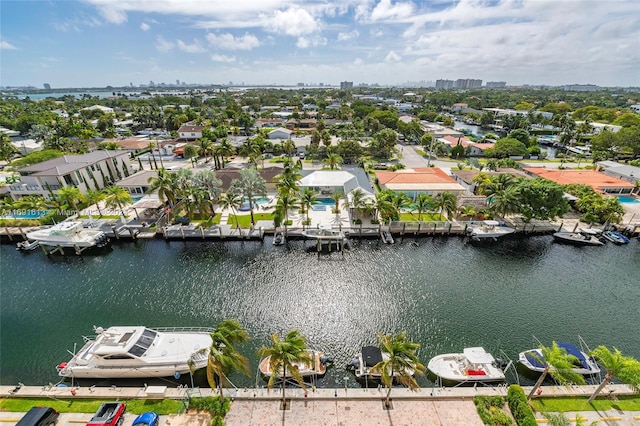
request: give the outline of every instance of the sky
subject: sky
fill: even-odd
[[[396,86],[408,82],[469,78],[505,82],[509,85],[595,84],[602,86],[640,86],[640,1],[636,0],[461,0],[457,1],[351,0],[47,0],[1,0],[0,5],[0,86],[42,86],[48,82],[53,88],[121,86],[180,81],[192,84],[259,84],[294,85],[298,83],[336,85],[343,81]]]

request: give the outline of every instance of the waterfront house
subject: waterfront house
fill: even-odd
[[[83,155],[66,155],[16,170],[20,176],[20,181],[14,184],[9,185],[9,193],[14,200],[29,195],[40,195],[50,200],[54,191],[67,186],[76,186],[84,195],[90,190],[99,190],[132,174],[132,170],[128,152],[118,151],[98,150]]]
[[[640,167],[633,166],[626,164],[619,163],[614,161],[601,161],[597,163],[598,167],[598,170],[607,175],[630,182],[637,185],[640,180]]]
[[[293,131],[286,128],[278,128],[273,130],[268,133],[268,138],[271,139],[291,139],[291,135],[293,134]]]
[[[221,180],[222,183],[221,188],[224,193],[229,189],[233,180],[241,180],[241,168],[227,167],[216,171],[215,172],[216,177]],[[267,192],[276,191],[277,177],[284,170],[280,167],[273,166],[267,167],[258,170],[258,174],[265,180]]]
[[[396,172],[382,171],[376,172],[376,179],[381,189],[386,189],[398,192],[403,192],[413,200],[415,200],[419,194],[423,193],[428,195],[435,196],[443,192],[450,192],[457,196],[465,192],[465,188],[454,179],[442,170],[438,168],[417,168],[395,171]]]
[[[362,169],[348,170],[322,170],[307,172],[309,171],[301,171],[304,175],[299,182],[300,189],[310,188],[322,196],[326,197],[336,192],[341,192],[345,194],[350,201],[353,190],[360,189],[365,193],[365,198],[374,198],[372,188],[368,181],[364,182],[363,176],[367,176]]]
[[[206,127],[196,125],[184,124],[178,129],[179,139],[184,140],[192,141],[198,139],[202,137],[202,130]]]
[[[515,177],[530,178],[530,176],[519,170],[511,168],[500,168],[496,171],[491,171],[485,170],[481,171],[477,170],[460,170],[452,169],[451,172],[452,177],[470,193],[473,194],[477,194],[479,184],[474,182],[474,178],[481,173],[490,176],[495,176],[503,174],[509,174]]]
[[[555,182],[562,185],[571,184],[584,184],[590,186],[597,192],[601,193],[622,195],[623,194],[631,194],[635,188],[635,184],[605,174],[594,170],[554,170],[543,168],[535,168],[531,167],[522,169],[529,175],[536,177],[541,177]]]
[[[125,178],[117,182],[117,186],[127,189],[132,197],[135,199],[142,197],[151,187],[150,179],[154,179],[158,176],[157,170],[142,170]]]

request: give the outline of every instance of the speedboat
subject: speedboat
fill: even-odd
[[[481,224],[471,225],[467,228],[467,234],[473,241],[490,240],[496,240],[496,239],[515,232],[514,228],[504,226],[500,226],[500,222],[493,220],[485,220],[480,223]]]
[[[597,238],[598,232],[594,230],[590,229],[581,228],[576,232],[557,232],[553,234],[555,241],[562,243],[580,246],[601,246],[605,244]]]
[[[42,229],[27,233],[27,239],[35,241],[40,245],[44,246],[61,247],[69,247],[84,248],[96,246],[100,247],[108,244],[108,239],[105,233],[100,230],[83,228],[83,222],[77,221],[64,221],[46,229]]]
[[[310,361],[303,361],[292,364],[293,366],[303,378],[318,377],[323,377],[326,373],[327,364],[331,363],[331,359],[325,356],[322,352],[311,349],[306,350]],[[267,379],[271,377],[274,373],[270,364],[270,356],[264,358],[260,361],[259,368],[262,375]],[[286,373],[286,379],[294,378],[292,372],[287,370]],[[277,372],[277,378],[282,379],[282,370]]]
[[[605,231],[602,233],[602,237],[611,242],[618,245],[626,244],[630,242],[629,238],[628,238],[621,233],[620,232],[610,231]]]
[[[374,381],[378,381],[381,379],[382,373],[381,369],[373,368],[379,363],[390,358],[389,353],[382,351],[379,347],[373,346],[362,347],[361,352],[348,364],[347,368],[353,370],[354,373],[357,379],[365,379]],[[416,372],[412,369],[407,369],[406,373],[413,376]],[[393,372],[394,378],[401,376],[401,372]]]
[[[16,250],[27,251],[31,251],[35,249],[40,245],[38,241],[31,241],[27,239],[16,244]]]
[[[383,243],[388,244],[394,244],[394,240],[390,232],[386,230],[382,230],[381,233],[381,239]]]
[[[210,334],[213,329],[196,327],[184,328],[177,327],[167,328],[147,328],[143,326],[113,326],[105,330],[101,327],[94,327],[96,337],[84,337],[85,345],[67,362],[63,362],[56,367],[61,377],[86,378],[138,378],[178,376],[207,366],[208,352],[212,342]]]
[[[312,228],[302,231],[302,236],[309,238],[321,240],[339,240],[345,238],[345,234],[341,231],[333,230],[327,227],[321,227],[316,229]]]
[[[445,383],[454,383],[458,384],[469,383],[481,383],[502,382],[506,380],[505,375],[498,362],[495,358],[482,347],[472,347],[463,349],[463,353],[453,353],[437,355],[428,362],[428,370],[441,379]]]
[[[285,236],[283,232],[277,231],[274,235],[273,241],[273,245],[280,246],[278,245],[283,245],[285,242]]]
[[[556,346],[565,349],[566,353],[575,357],[574,367],[572,371],[578,374],[585,375],[595,375],[600,373],[600,369],[596,361],[571,343],[563,342],[558,342]],[[541,373],[545,370],[546,363],[540,349],[533,349],[519,353],[519,360],[520,364],[529,370],[534,372]]]

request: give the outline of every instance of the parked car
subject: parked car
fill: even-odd
[[[132,424],[132,426],[157,426],[159,421],[159,417],[157,413],[153,412],[145,412],[137,417]]]
[[[18,422],[15,426],[47,426],[55,424],[57,420],[59,415],[58,411],[50,407],[40,406],[36,407],[32,407]]]
[[[121,426],[124,420],[124,414],[126,410],[126,406],[124,403],[114,402],[108,402],[101,405],[95,414],[86,425],[89,426]]]

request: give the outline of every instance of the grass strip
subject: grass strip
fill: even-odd
[[[0,400],[0,411],[11,412],[26,412],[31,408],[35,406],[46,406],[51,407],[63,413],[95,413],[99,407],[104,402],[112,402],[113,399],[104,400],[84,399],[77,398],[73,399],[31,398],[10,398]],[[157,400],[147,400],[133,399],[121,401],[127,404],[127,412],[136,414],[140,414],[148,411],[152,411],[162,415],[175,414],[179,412],[185,407],[181,401],[169,399]]]
[[[640,411],[640,397],[631,396],[627,397],[621,395],[617,400],[605,398],[598,398],[591,404],[588,403],[588,398],[584,397],[580,398],[536,398],[532,400],[531,405],[535,412],[559,412],[582,411],[605,411],[613,409],[624,411]]]

